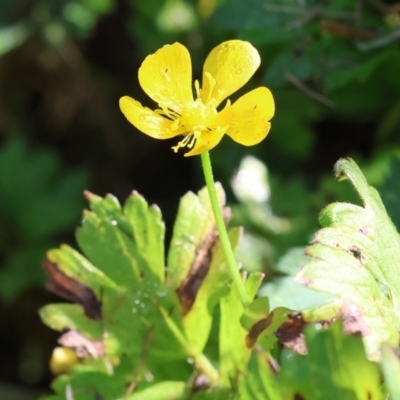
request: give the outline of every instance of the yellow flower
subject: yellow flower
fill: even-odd
[[[144,133],[156,139],[166,139],[181,135],[185,137],[173,148],[176,153],[180,147],[192,149],[185,156],[197,155],[213,149],[221,140],[225,133],[235,141],[246,146],[258,144],[266,137],[270,129],[270,120],[274,114],[274,102],[271,92],[265,87],[260,87],[249,92],[241,97],[233,104],[228,100],[223,110],[217,110],[221,102],[248,82],[260,64],[260,57],[257,51],[250,43],[239,40],[232,40],[224,42],[212,50],[204,63],[201,89],[198,81],[194,81],[195,99],[193,98],[191,61],[188,49],[179,43],[165,46],[145,59],[138,72],[139,83],[147,95],[158,104],[159,109],[153,110],[143,106],[137,101],[127,96],[122,97],[119,104],[122,112],[131,124]]]

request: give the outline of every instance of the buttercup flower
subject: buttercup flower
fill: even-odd
[[[201,89],[198,81],[194,81],[195,99],[193,98],[191,61],[188,49],[179,43],[165,46],[145,59],[138,72],[139,83],[147,95],[158,104],[159,109],[153,110],[143,106],[131,97],[125,96],[120,99],[121,110],[130,123],[145,134],[157,139],[166,139],[178,136],[184,137],[173,149],[176,153],[183,146],[192,149],[185,156],[197,155],[213,149],[221,140],[225,133],[235,141],[246,146],[258,144],[266,137],[270,129],[270,120],[274,114],[274,102],[271,92],[265,87],[260,87],[249,92],[232,104],[229,100],[221,110],[217,109],[225,99],[248,82],[260,64],[260,57],[257,51],[250,43],[238,40],[225,41],[212,50],[204,63]]]

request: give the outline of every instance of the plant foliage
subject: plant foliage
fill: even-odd
[[[158,208],[147,204],[139,194],[133,193],[122,208],[113,196],[101,198],[87,192],[91,210],[85,212],[82,226],[77,233],[77,239],[84,256],[66,245],[48,252],[44,265],[51,279],[47,286],[53,291],[80,304],[55,304],[44,307],[40,312],[44,322],[56,330],[74,332],[71,347],[78,348],[84,343],[86,356],[83,363],[77,366],[69,377],[63,376],[55,381],[54,386],[60,398],[64,398],[67,389],[71,387],[76,399],[91,397],[95,392],[106,398],[122,398],[126,393],[126,386],[135,387],[137,383],[150,398],[160,392],[171,391],[171,398],[180,398],[178,394],[192,389],[181,379],[191,376],[197,369],[205,374],[211,382],[220,380],[219,374],[204,353],[211,328],[213,313],[222,296],[226,295],[220,311],[221,333],[220,351],[224,353],[220,366],[225,375],[225,382],[245,367],[250,351],[243,346],[237,347],[236,339],[241,339],[245,333],[239,322],[241,315],[239,298],[233,290],[229,291],[229,280],[221,248],[218,243],[207,192],[203,189],[198,196],[190,192],[182,199],[167,259],[167,267],[164,267],[164,228]],[[254,297],[260,283],[260,273],[248,277],[247,288],[250,296]],[[230,235],[233,244],[237,243],[241,230],[232,229]],[[162,368],[165,362],[173,364],[174,368]],[[219,187],[220,200],[224,204],[224,194]],[[60,344],[67,340],[63,335]],[[229,210],[224,209],[228,219]],[[137,398],[137,393],[128,398]]]
[[[399,335],[400,321],[398,313],[399,291],[399,275],[397,266],[400,262],[400,255],[398,250],[400,243],[400,237],[388,215],[377,191],[368,185],[362,173],[354,161],[342,159],[335,164],[335,175],[341,179],[349,179],[356,189],[365,206],[359,206],[346,203],[334,203],[328,206],[321,212],[319,220],[323,228],[317,233],[311,246],[305,252],[312,258],[298,274],[297,279],[312,289],[334,294],[340,298],[339,302],[335,300],[338,314],[344,318],[345,329],[351,332],[362,332],[367,352],[371,358],[378,358],[381,345],[386,342],[394,346],[399,343]]]
[[[233,399],[237,400],[302,398],[307,399],[384,399],[388,391],[395,395],[399,390],[394,376],[400,364],[392,349],[397,349],[399,325],[396,309],[398,290],[396,268],[399,236],[388,216],[376,190],[369,186],[355,161],[342,158],[335,166],[336,177],[349,179],[363,200],[363,207],[347,203],[333,203],[320,213],[321,228],[306,251],[307,258],[292,250],[278,267],[282,273],[294,274],[293,267],[301,258],[303,265],[296,278],[308,287],[304,304],[297,309],[276,304],[272,309],[267,296],[254,299],[262,280],[261,273],[243,274],[251,303],[243,308],[236,290],[232,287],[214,224],[207,191],[203,188],[197,195],[189,192],[181,200],[165,265],[164,260],[164,226],[159,208],[150,205],[134,191],[122,207],[112,195],[101,198],[91,193],[85,193],[90,205],[76,234],[82,254],[66,245],[48,252],[43,264],[49,276],[48,288],[73,303],[49,304],[40,311],[43,322],[62,333],[58,343],[75,350],[81,361],[70,372],[60,375],[53,383],[54,394],[46,399],[177,399]],[[220,202],[227,223],[230,215],[221,186],[217,186]],[[229,231],[232,244],[237,246],[241,231],[235,227]],[[386,387],[381,388],[379,364],[370,360],[381,361]],[[277,287],[276,293],[290,292],[285,284]],[[309,306],[313,294],[319,306]],[[322,298],[316,291],[325,292]]]

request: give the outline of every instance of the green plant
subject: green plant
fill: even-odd
[[[271,308],[267,297],[254,298],[263,278],[261,273],[243,273],[246,291],[251,303],[244,307],[231,279],[218,238],[207,192],[204,188],[198,194],[188,193],[181,200],[166,261],[164,267],[164,229],[160,211],[134,192],[122,207],[112,195],[103,198],[87,193],[91,210],[85,212],[82,225],[77,232],[77,241],[84,255],[67,246],[48,251],[45,264],[53,291],[79,304],[54,304],[44,307],[40,313],[44,322],[54,329],[65,332],[60,339],[61,344],[79,351],[81,362],[74,367],[71,373],[62,375],[54,381],[53,387],[57,394],[47,397],[54,400],[65,398],[66,394],[76,400],[98,397],[106,399],[284,399],[298,396],[308,399],[344,398],[349,399],[384,399],[389,391],[394,394],[398,389],[394,375],[400,362],[390,349],[398,349],[397,284],[396,261],[399,237],[376,191],[369,186],[354,161],[342,159],[335,166],[336,176],[349,179],[362,198],[364,206],[335,202],[323,210],[320,216],[322,228],[306,251],[308,257],[295,278],[309,287],[305,303],[296,309],[281,304]],[[233,227],[229,232],[231,243],[236,247],[242,231]],[[217,186],[221,206],[226,219],[229,215],[222,188]],[[379,361],[387,385],[381,388]],[[315,290],[333,294],[321,298]],[[291,257],[291,263],[298,265],[298,257]],[[315,296],[316,302],[311,307],[309,297]]]

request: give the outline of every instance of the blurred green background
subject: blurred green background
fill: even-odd
[[[46,250],[63,242],[74,244],[73,233],[85,204],[82,193],[85,188],[100,195],[113,192],[122,202],[133,188],[161,207],[168,229],[172,226],[180,195],[203,186],[199,160],[174,154],[170,148],[177,140],[159,142],[137,132],[125,119],[118,108],[118,97],[129,95],[151,107],[137,81],[137,71],[143,59],[163,45],[179,41],[187,46],[192,56],[194,78],[201,78],[202,64],[209,51],[222,41],[237,38],[250,41],[260,52],[263,63],[249,84],[231,99],[254,87],[265,85],[271,89],[277,103],[270,136],[255,148],[240,147],[227,138],[212,152],[216,178],[223,182],[234,211],[234,223],[245,225],[246,233],[238,255],[248,269],[265,271],[268,280],[283,271],[281,255],[302,256],[298,248],[307,245],[317,227],[317,214],[327,203],[338,200],[358,202],[349,185],[336,183],[331,174],[334,162],[341,157],[351,156],[360,164],[370,183],[378,188],[395,223],[400,226],[400,160],[400,3],[395,1],[362,0],[0,0],[0,399],[34,399],[46,391],[51,379],[48,363],[52,348],[56,345],[56,335],[41,324],[36,311],[44,304],[57,300],[44,290],[45,277],[40,264]]]

